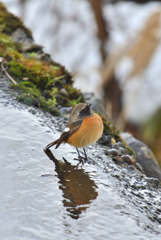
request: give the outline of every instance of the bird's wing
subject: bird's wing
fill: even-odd
[[[71,135],[77,131],[80,127],[82,123],[83,120],[78,120],[78,121],[71,123],[69,127],[67,123],[67,125],[63,132],[62,133],[60,137],[56,143],[57,144],[55,148],[58,148],[60,144],[64,141]]]

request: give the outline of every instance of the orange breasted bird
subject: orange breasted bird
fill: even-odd
[[[87,160],[87,156],[84,147],[85,147],[94,143],[100,138],[101,138],[103,130],[103,123],[101,118],[95,113],[94,112],[91,107],[91,104],[83,103],[78,103],[73,109],[68,122],[61,135],[57,140],[47,145],[44,149],[44,151],[45,151],[51,147],[51,146],[56,145],[55,150],[59,147],[61,143],[67,143],[75,147],[78,153],[78,160],[83,163],[83,160]],[[83,148],[84,154],[84,159],[80,154],[78,148]]]

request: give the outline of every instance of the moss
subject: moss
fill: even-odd
[[[161,141],[161,108],[160,108],[144,123],[142,125],[140,128],[140,139],[144,142],[150,147],[158,161],[161,167],[161,147],[160,149]]]
[[[19,45],[15,43],[14,42],[11,37],[4,34],[0,32],[0,53],[2,57],[3,57],[7,56],[10,51],[14,50],[19,47]]]
[[[121,137],[120,138],[119,132],[114,126],[112,122],[107,121],[107,120],[102,114],[101,116],[104,126],[104,134],[110,134],[112,138],[113,138],[117,141],[116,142],[120,141]]]
[[[0,4],[0,32],[4,33],[8,35],[11,35],[17,28],[21,28],[21,29],[25,30],[26,33],[28,37],[32,38],[32,36],[31,31],[24,26],[20,18],[19,18],[8,12],[5,6],[1,3]]]
[[[73,107],[77,104],[82,102],[82,97],[80,96],[79,98],[71,100],[69,100],[69,106],[72,106]]]
[[[62,66],[52,63],[53,65],[47,63],[33,58],[34,57],[26,57],[22,55],[24,54],[17,53],[17,52],[13,50],[9,53],[12,58],[10,62],[8,63],[9,67],[9,71],[10,75],[16,77],[16,82],[21,83],[23,78],[26,78],[32,83],[40,90],[42,95],[46,98],[47,103],[49,103],[53,102],[58,105],[67,106],[69,106],[72,102],[73,101],[79,102],[83,99],[80,95],[80,92],[72,87],[72,82],[71,77]],[[61,88],[62,89],[65,88],[68,95],[64,96],[61,92]],[[47,100],[51,99],[51,101]]]
[[[116,142],[121,142],[123,146],[127,151],[129,155],[134,155],[136,158],[136,155],[134,151],[135,150],[133,150],[129,147],[128,146],[124,141],[119,134],[120,132],[113,124],[112,122],[107,121],[107,119],[103,116],[101,116],[104,126],[104,130],[103,132],[106,136],[107,134],[109,135],[114,139],[115,139]],[[112,141],[111,144],[112,146]]]
[[[71,74],[67,72],[65,68],[59,64],[55,62],[47,55],[44,61],[40,60],[41,58],[40,54],[42,50],[40,48],[29,53],[24,52],[22,44],[14,42],[12,38],[12,33],[19,28],[23,29],[25,31],[26,39],[32,39],[31,33],[23,24],[21,20],[8,12],[2,3],[0,3],[0,56],[4,57],[8,64],[8,73],[15,79],[18,84],[15,86],[11,86],[20,94],[17,98],[21,101],[28,105],[33,105],[41,108],[57,116],[60,113],[56,109],[58,105],[65,106],[69,106],[84,100],[79,91],[73,88],[73,82]],[[63,93],[62,89],[65,89],[66,94]]]
[[[57,108],[54,106],[53,101],[47,101],[41,96],[41,92],[37,89],[35,85],[26,82],[26,83],[23,84],[23,83],[16,85],[14,85],[10,86],[19,92],[19,94],[17,97],[17,99],[25,104],[30,106],[34,106],[42,109],[49,112],[50,113],[55,116],[59,116],[60,114]]]

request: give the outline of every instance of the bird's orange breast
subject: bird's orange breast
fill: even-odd
[[[85,147],[86,146],[94,143],[101,137],[103,130],[103,126],[102,119],[96,114],[93,115],[87,118],[84,118],[80,127],[76,132],[67,138],[65,142],[77,148]]]

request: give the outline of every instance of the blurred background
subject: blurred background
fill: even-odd
[[[161,166],[161,1],[148,1],[144,0],[130,1],[108,0],[21,0],[2,0],[9,11],[20,17],[26,26],[31,30],[36,43],[44,47],[44,51],[48,53],[52,56],[53,60],[65,66],[68,71],[74,76],[74,86],[84,92],[94,92],[96,96],[103,100],[109,116],[114,122],[118,128],[131,133],[137,138],[144,142],[151,148]]]

